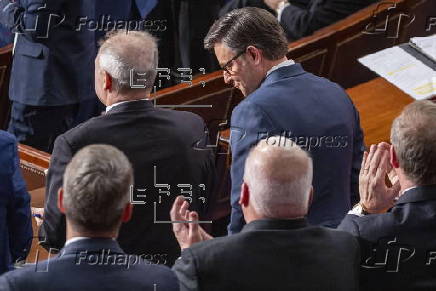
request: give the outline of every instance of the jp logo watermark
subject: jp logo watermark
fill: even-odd
[[[372,17],[370,21],[365,27],[363,34],[379,35],[383,35],[387,38],[398,39],[403,29],[411,25],[415,20],[417,16],[402,11],[397,7],[397,3],[393,2],[380,2],[377,6],[373,13]]]

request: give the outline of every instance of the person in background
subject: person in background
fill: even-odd
[[[30,250],[33,235],[32,230],[30,201],[30,197],[26,189],[26,185],[21,174],[17,149],[17,144],[15,138],[8,133],[0,130],[0,274],[13,269],[14,263],[24,260]]]
[[[283,27],[286,33],[288,41],[294,41],[306,36],[310,35],[317,30],[327,26],[347,17],[355,12],[368,6],[373,3],[378,2],[378,0],[290,0],[233,0],[219,13],[222,15],[234,9],[250,6],[262,8],[267,10],[275,15]]]

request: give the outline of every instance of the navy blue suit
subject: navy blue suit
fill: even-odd
[[[10,31],[10,30],[6,28],[2,25],[0,23],[0,47],[3,47],[7,45],[12,43],[13,41],[13,36]]]
[[[175,291],[179,290],[177,278],[169,268],[159,265],[155,265],[136,256],[127,256],[121,249],[116,241],[109,239],[84,239],[72,243],[63,248],[58,256],[43,262],[4,274],[0,279],[0,290],[42,290],[46,291],[73,290],[114,290]]]
[[[309,211],[308,220],[312,224],[336,227],[350,208],[358,195],[357,183],[363,149],[363,136],[360,126],[359,115],[352,102],[342,88],[334,83],[304,71],[300,64],[295,64],[277,69],[267,76],[258,89],[251,94],[234,109],[231,117],[232,181],[232,190],[231,194],[232,212],[229,233],[239,232],[244,224],[241,208],[238,203],[243,176],[245,160],[250,149],[260,140],[269,136],[278,135],[292,139],[295,143],[309,152],[313,159],[314,165],[314,176],[313,180],[314,192],[313,202]]]
[[[344,219],[338,228],[348,232],[358,237],[361,247],[361,257],[360,280],[361,290],[436,290],[436,185],[428,185],[419,187],[406,191],[399,199],[391,210],[384,214],[365,215],[361,217],[349,214]]]
[[[13,103],[9,131],[15,135],[18,141],[48,152],[52,151],[53,144],[56,137],[79,123],[99,114],[102,110],[95,105],[99,103],[95,95],[94,82],[94,62],[97,51],[97,41],[103,36],[104,24],[95,28],[95,22],[101,23],[101,15],[110,15],[112,20],[129,20],[133,9],[136,8],[145,16],[154,6],[156,0],[114,0],[107,2],[80,0],[0,0],[0,22],[18,35],[11,74],[9,95]]]
[[[30,197],[27,192],[25,184],[20,172],[19,161],[16,142],[13,136],[3,131],[0,131],[0,274],[4,272],[12,269],[12,264],[18,260],[22,260],[26,258],[32,241],[32,232],[30,203]]]

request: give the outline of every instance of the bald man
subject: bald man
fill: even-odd
[[[247,224],[240,233],[231,236],[213,239],[195,222],[198,218],[198,214],[187,210],[189,204],[181,197],[177,198],[171,211],[172,221],[191,221],[184,223],[173,223],[173,230],[182,250],[182,255],[173,267],[179,279],[181,290],[300,290],[357,290],[358,278],[359,249],[357,241],[346,233],[316,226],[309,226],[305,218],[312,196],[312,161],[308,154],[290,140],[278,137],[271,137],[260,142],[250,153],[245,164],[244,178],[239,201]]]

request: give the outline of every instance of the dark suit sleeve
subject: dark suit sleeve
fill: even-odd
[[[13,290],[10,281],[8,279],[9,273],[6,273],[1,276],[0,277],[0,291],[11,291]]]
[[[360,234],[357,222],[354,220],[358,219],[358,216],[351,214],[347,214],[344,218],[340,224],[337,228],[338,230],[345,231],[351,234],[356,237],[359,237]]]
[[[243,179],[245,161],[251,148],[256,145],[259,140],[259,137],[264,137],[265,133],[272,134],[267,130],[272,128],[270,118],[256,105],[249,102],[244,102],[237,106],[232,114],[231,129],[231,147],[232,155],[231,178],[232,183],[231,196],[231,203],[232,207],[231,216],[231,220],[228,229],[229,234],[232,234],[240,232],[244,224],[244,218],[239,203],[240,191]]]
[[[364,149],[365,151],[364,139],[364,135],[360,125],[360,120],[359,113],[355,107],[353,106],[355,114],[355,124],[353,142],[353,157],[352,164],[350,192],[351,194],[350,200],[353,206],[360,201],[359,188],[359,175]]]
[[[178,278],[180,286],[180,291],[199,291],[197,272],[194,258],[192,253],[189,249],[185,249],[182,253],[180,258],[176,261],[174,267],[173,265],[173,270]]]
[[[285,8],[280,21],[290,41],[296,40],[303,37],[311,34],[315,31],[329,25],[366,6],[370,1],[350,1],[324,0],[312,0],[307,6],[306,8],[301,5],[294,5],[292,4]]]
[[[41,243],[47,249],[51,248],[60,249],[64,246],[66,233],[65,217],[59,210],[57,206],[57,197],[59,188],[62,187],[64,173],[67,165],[72,160],[72,154],[70,146],[63,135],[61,135],[56,139],[53,152],[51,157],[50,166],[48,173],[47,182],[44,218],[43,224],[40,229]]]
[[[32,234],[32,226],[30,204],[30,197],[26,189],[26,186],[20,171],[19,160],[17,149],[17,146],[14,142],[13,147],[13,174],[12,178],[13,186],[13,193],[12,200],[8,207],[8,224],[10,232],[10,251],[14,262],[25,259],[31,247],[33,232]]]
[[[202,159],[200,174],[201,179],[199,181],[200,183],[205,185],[205,192],[198,188],[199,192],[197,192],[191,204],[191,210],[197,210],[201,218],[205,218],[210,206],[210,202],[213,201],[213,196],[215,187],[216,179],[215,156],[213,150],[209,146],[210,142],[209,137],[209,131],[202,118],[198,116],[198,124],[202,125],[198,128],[202,128],[202,130],[199,130],[196,137],[196,141],[194,147],[197,155]],[[201,201],[203,200],[199,199],[205,197],[204,203]]]
[[[34,41],[48,38],[50,31],[63,22],[64,16],[60,11],[60,7],[63,1],[57,0],[35,0],[25,1],[26,5],[20,4],[24,1],[0,0],[0,22],[14,32],[22,34],[29,39]]]

